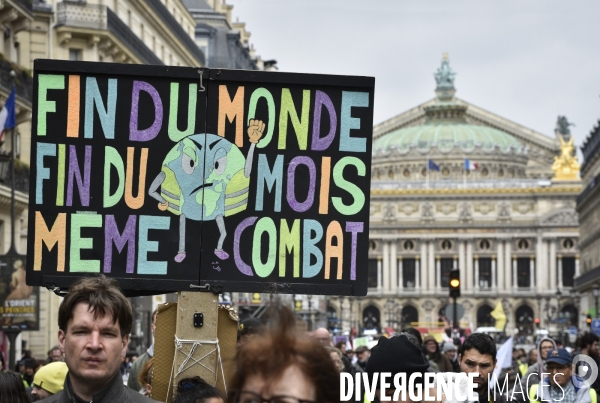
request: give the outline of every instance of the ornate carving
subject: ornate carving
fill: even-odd
[[[435,304],[430,300],[425,300],[421,306],[424,310],[429,311],[433,310],[435,306]]]
[[[407,215],[411,215],[412,214],[418,209],[416,205],[407,203],[405,204],[404,204],[402,208],[403,212]]]
[[[557,122],[555,130],[557,137],[561,137],[567,141],[569,141],[571,134],[569,127],[571,126],[575,126],[575,124],[567,120],[566,116],[562,116],[558,115]]]
[[[533,203],[523,202],[519,203],[513,203],[512,208],[515,211],[517,211],[522,214],[525,214],[533,210],[534,206]]]
[[[436,210],[446,215],[447,215],[456,211],[458,209],[457,208],[456,204],[445,203],[443,204],[439,204],[436,206]]]
[[[487,203],[482,203],[478,204],[475,204],[474,209],[474,210],[479,212],[484,215],[488,214],[489,212],[493,210],[493,208],[491,204]]]
[[[568,225],[578,225],[578,220],[577,213],[572,210],[567,210],[565,211],[561,211],[556,213],[545,219],[542,223],[543,224]]]
[[[421,209],[421,215],[422,221],[433,221],[434,219],[434,206],[432,203],[426,202],[428,203],[423,203]]]
[[[510,220],[511,211],[511,207],[509,203],[505,202],[503,202],[498,204],[498,220],[501,221],[505,221]]]
[[[386,221],[395,221],[397,213],[396,204],[392,203],[388,203],[383,206],[383,220]]]
[[[459,207],[459,221],[464,222],[471,222],[473,218],[472,215],[472,207],[470,203],[464,202],[466,203],[461,203]]]
[[[381,207],[381,205],[379,204],[373,204],[373,202],[370,206],[370,215],[373,215],[380,211]]]

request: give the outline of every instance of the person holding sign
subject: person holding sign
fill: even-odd
[[[197,221],[216,220],[220,235],[214,254],[221,260],[227,259],[230,255],[222,248],[227,234],[223,218],[247,209],[248,199],[253,157],[255,148],[263,134],[265,123],[259,120],[249,120],[248,135],[251,145],[246,159],[237,146],[220,136],[212,134],[197,134],[186,137],[176,144],[166,156],[161,170],[150,186],[149,195],[159,202],[158,208],[162,211],[167,211],[180,216],[179,225],[179,250],[174,260],[179,263],[186,258],[185,235],[186,218]]]
[[[60,305],[58,317],[59,332],[58,336],[60,348],[65,353],[65,360],[69,371],[62,391],[48,398],[47,402],[69,403],[73,402],[92,401],[96,403],[107,402],[151,402],[152,400],[126,387],[123,383],[120,371],[121,364],[125,356],[133,321],[132,308],[120,290],[116,280],[101,276],[81,278],[71,285],[68,293]]]

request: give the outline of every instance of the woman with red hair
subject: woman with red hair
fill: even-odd
[[[338,403],[340,399],[340,376],[325,348],[313,339],[299,337],[294,334],[295,317],[293,313],[285,306],[272,307],[269,330],[262,336],[256,337],[239,349],[237,357],[237,370],[232,385],[232,392],[229,399],[230,403],[255,403],[259,402],[282,403]]]

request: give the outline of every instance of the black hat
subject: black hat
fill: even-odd
[[[371,349],[371,355],[366,366],[366,370],[371,380],[375,372],[389,372],[393,376],[398,373],[407,373],[407,378],[414,373],[424,373],[428,370],[429,364],[418,347],[410,341],[406,335],[402,334],[391,338],[380,337],[378,344]]]
[[[31,358],[27,358],[22,360],[22,365],[26,368],[31,368],[35,369],[37,366],[37,362],[35,359]]]
[[[238,329],[238,333],[237,337],[239,338],[245,335],[255,334],[259,334],[263,332],[264,326],[258,318],[250,317],[245,319],[239,324]]]
[[[359,346],[353,351],[357,354],[359,354],[363,352],[370,351],[368,347],[363,345]]]

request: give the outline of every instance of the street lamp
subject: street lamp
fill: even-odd
[[[597,284],[596,284],[593,289],[593,294],[595,301],[595,316],[597,319],[598,315],[598,298],[600,294],[600,286]]]

